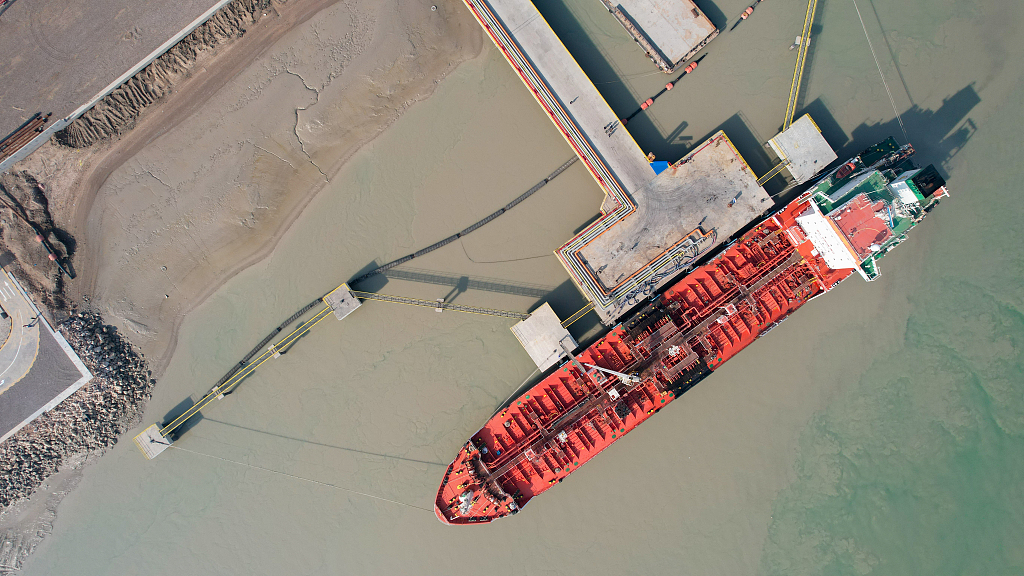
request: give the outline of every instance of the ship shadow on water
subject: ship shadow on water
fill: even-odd
[[[981,100],[974,87],[972,82],[944,100],[937,110],[924,109],[915,104],[900,114],[904,125],[916,152],[916,163],[920,165],[934,164],[944,178],[948,178],[948,163],[967,143],[977,130],[976,124],[968,115]],[[823,135],[842,160],[859,153],[869,146],[889,136],[894,136],[900,143],[905,139],[897,118],[877,123],[863,123],[855,128],[849,135],[839,126],[825,103],[820,98],[813,101],[798,112],[797,116],[809,112],[821,130]]]
[[[916,152],[916,163],[922,166],[934,164],[944,179],[948,179],[948,162],[972,139],[977,127],[968,114],[981,100],[972,83],[944,99],[937,110],[924,109],[915,104],[900,114],[901,118]],[[875,143],[892,136],[902,143],[905,139],[897,118],[875,123],[862,123],[849,134],[844,131],[825,102],[819,97],[797,111],[794,117],[810,114],[841,161],[856,155]],[[742,112],[738,112],[695,141],[703,142],[720,130],[724,131],[756,174],[765,174],[776,162],[766,145],[767,138],[755,131]],[[776,175],[764,185],[765,190],[776,199],[776,205],[786,203],[803,190],[804,186],[789,188],[783,175]],[[684,156],[689,146],[666,143],[666,155],[660,157],[671,159]]]

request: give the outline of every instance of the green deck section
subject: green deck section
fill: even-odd
[[[907,238],[907,234],[922,218],[926,208],[934,201],[925,196],[911,180],[905,181],[921,204],[902,204],[887,185],[899,177],[896,170],[889,169],[881,171],[877,170],[864,171],[860,158],[875,159],[891,152],[885,141],[868,150],[853,162],[860,168],[845,178],[836,179],[834,174],[823,179],[809,190],[812,198],[824,214],[829,215],[842,208],[859,195],[865,194],[871,202],[883,201],[886,205],[886,217],[893,236],[881,246],[879,251],[862,262],[860,266],[868,280],[874,280],[880,273],[878,262],[889,251]],[[901,175],[906,170],[899,170]]]
[[[890,136],[885,140],[868,148],[859,155],[858,159],[862,162],[864,166],[871,166],[876,162],[897,151],[900,147],[894,138]]]

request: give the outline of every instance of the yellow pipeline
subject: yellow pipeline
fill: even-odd
[[[780,173],[788,164],[788,162],[784,161],[778,164],[774,167],[767,173],[758,179],[757,184],[762,187],[766,182],[776,175]]]
[[[161,435],[166,436],[171,433],[179,426],[200,411],[221,394],[228,392],[265,362],[273,356],[274,352],[270,348],[257,357],[258,363],[249,363],[246,367],[232,375],[229,379],[206,394],[202,399],[173,421],[160,430]],[[283,352],[300,337],[326,316],[332,309],[327,306],[310,319],[299,325],[296,329],[272,346],[277,352]]]
[[[590,311],[594,308],[593,302],[587,302],[583,307],[561,323],[564,328],[566,328],[584,316]]]
[[[803,27],[793,79],[786,113],[782,129],[784,131],[789,128],[793,120],[796,110],[797,100],[802,80],[802,75],[810,42],[810,34],[816,8],[817,0],[808,0],[808,5]]]

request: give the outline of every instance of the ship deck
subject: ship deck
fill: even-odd
[[[434,508],[442,522],[457,524],[487,522],[516,512],[534,497],[552,487],[673,400],[809,300],[851,275],[853,269],[830,270],[796,223],[796,217],[809,208],[810,201],[806,195],[744,235],[737,243],[669,288],[660,297],[553,372],[490,419],[469,441],[446,471]],[[593,366],[637,376],[638,382],[626,382]]]
[[[609,0],[602,0],[605,5],[620,21],[633,38],[666,73],[674,71],[680,64],[692,57],[718,34],[718,30],[692,0],[621,0],[614,4]]]

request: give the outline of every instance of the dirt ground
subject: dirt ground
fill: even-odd
[[[105,101],[103,115],[72,137],[86,136],[72,148],[52,140],[2,176],[2,193],[36,224],[77,275],[73,280],[60,275],[20,218],[9,215],[0,225],[4,264],[16,267],[35,297],[60,319],[76,308],[100,314],[88,317],[125,336],[146,358],[114,349],[112,360],[92,361],[95,370],[119,371],[126,358],[140,367],[132,375],[141,387],[99,377],[33,426],[45,428],[50,420],[78,432],[59,439],[66,447],[28,430],[6,446],[46,469],[25,468],[32,476],[14,488],[17,496],[36,491],[0,513],[0,572],[17,568],[51,530],[59,502],[77,483],[86,460],[97,456],[137,419],[175,347],[177,330],[185,315],[232,276],[269,255],[292,222],[348,158],[397,119],[404,110],[432,93],[436,84],[463,61],[479,54],[483,35],[458,0],[433,0],[436,4],[404,0],[273,0],[266,14],[239,15],[244,33],[230,39],[231,23],[221,22],[212,44],[178,67],[155,75],[121,92],[122,101]],[[127,108],[140,102],[148,104],[137,114]],[[120,116],[127,120],[117,126],[108,121]],[[83,349],[76,332],[67,336]],[[74,420],[85,413],[90,426]],[[73,326],[84,316],[70,316]],[[86,330],[84,339],[100,333]]]
[[[145,110],[129,133],[80,150],[49,143],[17,166],[46,183],[50,211],[56,224],[75,239],[78,278],[66,284],[68,301],[101,312],[106,320],[124,330],[144,352],[159,375],[174,347],[176,330],[185,314],[233,275],[269,254],[288,226],[324,184],[358,148],[375,137],[412,104],[428,96],[441,78],[481,49],[481,32],[469,14],[455,0],[439,1],[434,11],[430,4],[408,0],[372,1],[311,0],[274,5],[274,13],[260,19],[243,37],[200,58],[192,71],[163,101]]]

